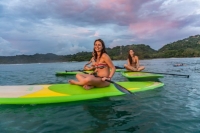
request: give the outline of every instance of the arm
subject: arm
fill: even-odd
[[[93,56],[87,64],[85,64],[85,66],[90,64],[92,62]]]
[[[136,58],[136,68],[139,68],[140,64],[139,66],[139,60],[137,55]]]
[[[127,59],[127,63],[130,67],[131,65],[129,61],[129,59]]]

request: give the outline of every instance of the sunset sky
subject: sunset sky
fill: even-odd
[[[190,36],[200,34],[200,0],[0,0],[0,56],[4,56],[19,55],[23,54],[27,55],[52,53],[59,55],[65,55],[72,54],[83,51],[93,51],[93,44],[94,40],[99,38],[103,39],[107,47],[111,48],[116,46],[136,44],[145,44],[156,50],[160,49],[162,46],[172,42],[186,38]]]

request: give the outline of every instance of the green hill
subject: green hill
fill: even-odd
[[[164,46],[160,49],[159,49],[156,57],[164,58],[175,57],[200,57],[200,35],[194,35],[196,36],[191,36],[182,40],[179,40],[175,42],[168,44]]]
[[[134,50],[135,54],[139,56],[141,60],[142,59],[145,59],[154,58],[155,53],[156,55],[156,50],[152,49],[149,45],[140,44],[136,45],[137,44],[131,44],[133,45],[119,46],[115,47],[111,49],[112,48],[109,48],[106,50],[109,55],[110,55],[112,59],[116,60],[120,60],[127,59],[129,50],[131,49]]]

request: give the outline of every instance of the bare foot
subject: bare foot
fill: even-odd
[[[137,68],[133,68],[131,69],[133,72],[137,72],[139,70]]]
[[[75,81],[74,80],[70,80],[68,81],[69,83],[74,85],[75,83]]]
[[[94,88],[94,86],[88,85],[84,85],[83,88],[87,90],[91,90],[89,89]]]

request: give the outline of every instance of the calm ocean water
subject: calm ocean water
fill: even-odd
[[[130,133],[134,132],[149,133],[195,133],[200,132],[200,79],[200,58],[171,58],[169,59],[163,59],[143,60],[139,62],[146,67],[145,71],[181,74],[186,74],[191,76],[189,78],[178,76],[165,75],[165,77],[159,80],[165,84],[165,86],[154,90],[136,93],[130,96],[128,95],[106,98],[84,101],[68,103],[40,105],[0,105],[0,133],[10,133],[14,132],[21,133],[83,133]],[[74,76],[64,77],[56,77],[55,74],[56,71],[72,70],[81,69],[86,62],[72,62],[68,63],[52,63],[30,64],[20,64],[0,65],[0,85],[16,85],[39,84],[44,84],[65,83],[70,79],[74,78]],[[115,73],[113,80],[116,81],[126,81],[126,79],[119,74],[121,73]],[[115,66],[122,66],[126,61],[114,61]],[[184,66],[177,67],[173,67],[173,65],[178,63],[184,63]]]

